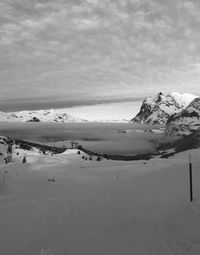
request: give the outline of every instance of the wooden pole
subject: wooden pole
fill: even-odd
[[[192,175],[192,166],[191,155],[189,155],[189,175],[190,189],[190,200],[192,203],[193,199],[193,190]]]

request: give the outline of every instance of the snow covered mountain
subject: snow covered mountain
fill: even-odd
[[[168,135],[172,135],[177,134],[181,135],[183,134],[187,135],[199,129],[200,129],[200,97],[197,97],[184,109],[180,112],[171,116],[168,120],[166,124],[166,128],[165,133]]]
[[[155,96],[146,98],[143,102],[139,112],[131,121],[135,123],[146,124],[162,124],[160,125],[166,124],[166,123],[170,116],[176,113],[180,112],[188,106],[192,100],[194,100],[197,96],[189,94],[181,94],[173,92],[174,93],[168,94],[164,94],[161,92]]]
[[[46,122],[86,122],[86,120],[76,118],[69,115],[63,110],[56,110],[50,109],[52,110],[46,110],[28,111],[14,112],[10,113],[0,112],[0,122]]]

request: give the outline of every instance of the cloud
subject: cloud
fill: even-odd
[[[173,1],[155,0],[89,0],[85,1],[77,0],[34,0],[14,1],[8,0],[0,3],[0,53],[1,97],[14,97],[23,95],[28,97],[40,95],[45,97],[54,95],[62,97],[86,97],[91,98],[96,97],[141,95],[147,93],[151,94],[160,90],[176,90],[182,92],[188,88],[188,82],[192,90],[198,89],[197,85],[200,80],[197,73],[192,71],[190,66],[200,62],[199,31],[199,18],[200,4],[194,0]]]

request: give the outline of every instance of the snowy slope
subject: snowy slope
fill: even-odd
[[[10,113],[0,112],[0,122],[14,122],[12,121],[19,122],[17,121],[26,122],[72,122],[85,122],[86,120],[79,119],[67,114],[64,110],[56,110],[50,109],[52,110],[44,110],[30,111],[26,111],[16,112]]]
[[[181,105],[186,108],[196,97],[197,99],[197,96],[193,95],[188,93],[180,94],[176,92],[172,92],[171,95],[176,101],[177,103],[178,101],[179,105]]]
[[[155,96],[146,98],[143,102],[139,112],[131,121],[135,123],[148,124],[166,124],[167,121],[170,116],[181,111],[181,110],[185,109],[192,100],[197,97],[193,95],[189,94],[181,94],[174,92],[170,94],[164,94],[161,92]]]
[[[24,255],[57,255],[71,254],[82,255],[123,255],[158,255],[200,255],[200,227],[199,223],[200,211],[200,187],[199,183],[200,175],[199,166],[200,168],[199,150],[192,151],[182,153],[170,159],[153,159],[145,162],[115,162],[108,160],[99,162],[82,160],[77,154],[61,155],[50,157],[44,155],[28,164],[22,164],[20,160],[2,167],[0,171],[6,170],[6,182],[0,184],[0,214],[1,224],[0,233],[1,239],[0,254],[5,255],[17,254]],[[192,155],[194,182],[194,201],[190,204],[189,199],[188,174],[188,152]],[[55,182],[48,182],[47,179],[55,176]]]

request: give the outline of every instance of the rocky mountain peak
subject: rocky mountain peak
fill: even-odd
[[[170,116],[183,110],[196,96],[189,94],[181,94],[173,92],[174,93],[168,94],[164,94],[163,92],[159,92],[159,93],[152,97],[149,97],[144,100],[141,107],[139,112],[131,121],[135,123],[148,124],[166,124],[167,121]]]

